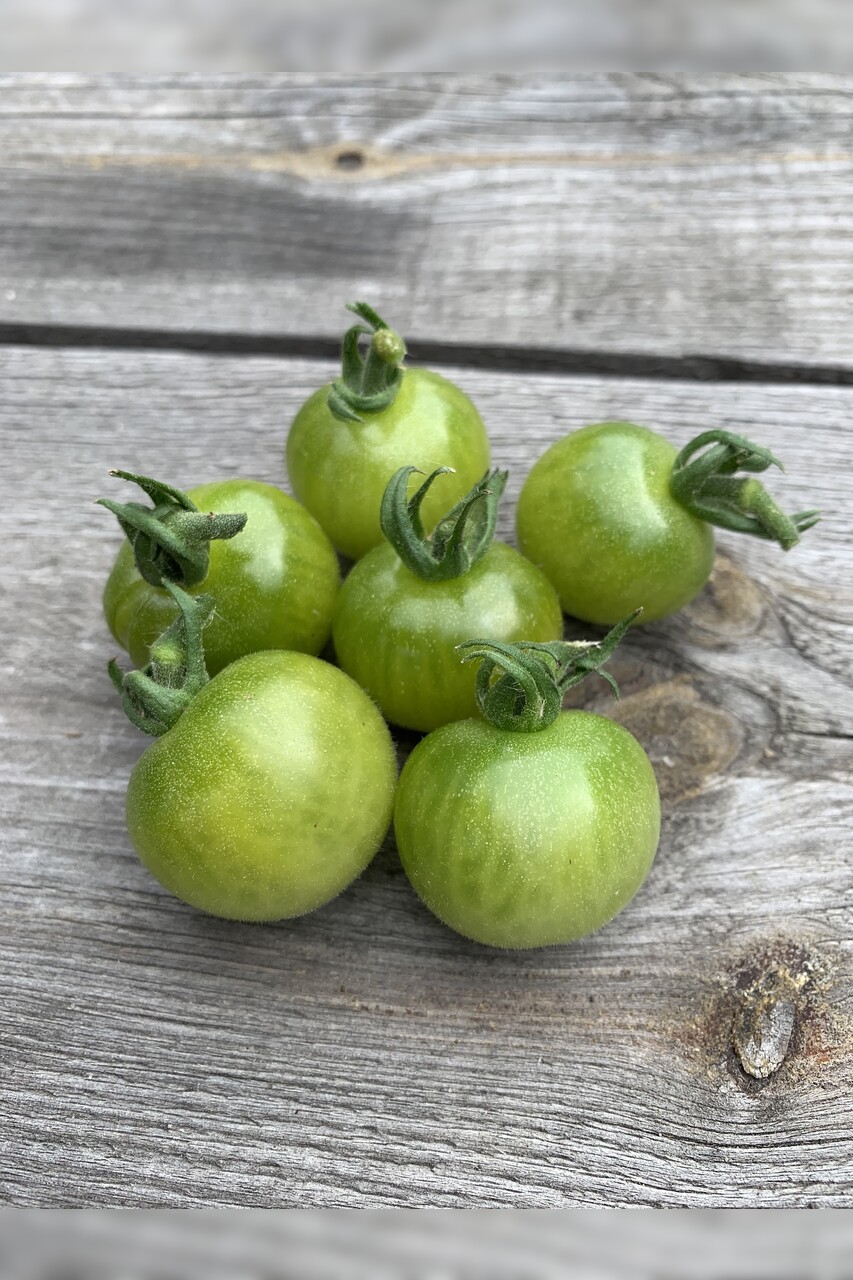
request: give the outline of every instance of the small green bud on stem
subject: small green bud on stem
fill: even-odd
[[[330,411],[341,421],[362,422],[364,414],[379,412],[392,404],[399,390],[404,372],[402,363],[406,355],[406,346],[402,337],[388,327],[382,319],[366,302],[347,303],[347,308],[367,323],[352,326],[345,334],[342,345],[342,373],[330,389],[328,403]],[[371,338],[366,358],[361,355],[360,341],[365,335]]]

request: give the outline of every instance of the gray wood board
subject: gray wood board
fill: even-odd
[[[0,323],[194,330],[288,336],[338,336],[344,321],[342,302],[363,294],[421,340],[665,357],[712,356],[763,362],[851,367],[853,187],[853,77],[833,75],[402,75],[381,76],[1,77]],[[340,167],[345,152],[357,167]]]
[[[775,487],[788,507],[824,506],[827,519],[791,554],[724,534],[714,583],[680,617],[632,635],[613,667],[624,688],[620,705],[592,687],[576,698],[626,722],[653,755],[667,806],[661,849],[651,877],[637,899],[609,928],[575,946],[511,955],[469,945],[433,920],[410,891],[390,839],[364,877],[326,910],[277,927],[234,926],[198,915],[170,898],[140,867],[124,831],[123,800],[128,773],[146,744],[124,719],[102,668],[114,649],[100,614],[99,593],[118,539],[109,517],[89,499],[116,489],[106,468],[146,469],[183,485],[239,472],[282,483],[285,425],[303,396],[332,372],[323,361],[5,348],[3,356],[0,799],[3,880],[0,1195],[16,1204],[273,1205],[853,1204],[853,977],[851,973],[853,696],[849,676],[853,596],[848,519],[852,390],[452,373],[481,404],[499,459],[513,470],[501,531],[511,537],[510,508],[526,467],[548,442],[585,421],[625,415],[662,428],[677,441],[719,422],[771,443],[789,467]],[[732,1044],[768,974],[791,984],[794,1030],[782,1066],[763,1083],[743,1073]]]

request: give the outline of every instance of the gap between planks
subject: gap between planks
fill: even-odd
[[[418,364],[442,364],[503,373],[545,373],[557,375],[731,383],[756,382],[773,385],[795,383],[838,387],[853,386],[853,367],[746,360],[695,353],[679,357],[625,351],[617,353],[590,349],[490,344],[467,344],[408,340],[410,357]],[[337,359],[340,348],[340,340],[314,335],[259,334],[202,330],[181,331],[77,325],[0,323],[0,345],[54,348],[188,352],[212,356],[323,359]]]

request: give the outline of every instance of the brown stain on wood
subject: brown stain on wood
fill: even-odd
[[[712,574],[705,588],[682,612],[678,620],[678,626],[685,639],[704,648],[712,649],[721,648],[760,632],[766,614],[767,602],[759,586],[726,555],[718,553]]]
[[[607,710],[607,714],[630,731],[644,747],[653,762],[663,804],[672,806],[700,793],[709,779],[722,774],[739,754],[743,745],[743,728],[732,716],[708,703],[686,677],[680,676],[661,684],[657,684],[624,698]]]

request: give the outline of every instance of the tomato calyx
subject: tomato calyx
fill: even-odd
[[[819,521],[821,512],[814,510],[797,513],[789,517],[778,506],[760,482],[748,476],[736,476],[738,470],[759,474],[772,466],[784,471],[782,463],[767,449],[728,431],[712,430],[701,434],[681,450],[675,461],[670,478],[670,492],[678,503],[698,518],[722,528],[777,542],[786,552],[798,543],[800,535]]]
[[[538,732],[554,722],[560,713],[565,693],[592,673],[598,674],[609,684],[618,699],[619,691],[614,679],[601,667],[608,661],[626,632],[642,611],[638,609],[617,624],[599,641],[560,641],[548,643],[521,642],[512,644],[478,639],[465,642],[456,648],[467,651],[461,660],[465,662],[480,660],[476,683],[477,704],[484,718],[497,728],[514,732]]]
[[[393,476],[384,491],[380,512],[380,525],[386,538],[408,569],[426,582],[444,581],[462,576],[486,553],[494,537],[498,507],[509,473],[497,469],[486,473],[458,503],[444,515],[430,535],[425,533],[420,513],[421,506],[432,485],[439,476],[455,473],[451,467],[439,467],[428,476],[412,498],[408,499],[408,484],[411,474],[424,474],[416,466],[401,467]]]
[[[187,495],[178,489],[150,478],[119,470],[111,470],[109,474],[136,484],[153,500],[153,508],[139,503],[120,503],[98,498],[97,503],[115,514],[131,546],[139,573],[152,586],[167,587],[169,582],[190,587],[201,583],[207,575],[209,566],[209,542],[215,539],[229,539],[242,532],[248,516],[243,513],[202,513]]]
[[[189,596],[177,585],[166,580],[163,584],[179,608],[179,616],[150,647],[148,663],[144,669],[123,672],[114,658],[108,665],[108,674],[121,696],[124,711],[134,725],[151,736],[160,737],[172,728],[194,697],[210,681],[205,662],[202,631],[215,609],[212,595]]]
[[[345,333],[342,343],[342,373],[329,390],[328,405],[333,415],[341,421],[364,422],[363,414],[379,412],[392,404],[400,387],[404,371],[402,363],[406,355],[406,346],[402,337],[388,326],[366,302],[347,303],[347,308],[366,322],[367,327],[361,324],[353,326]],[[360,343],[363,336],[371,337],[367,357],[362,357]]]

